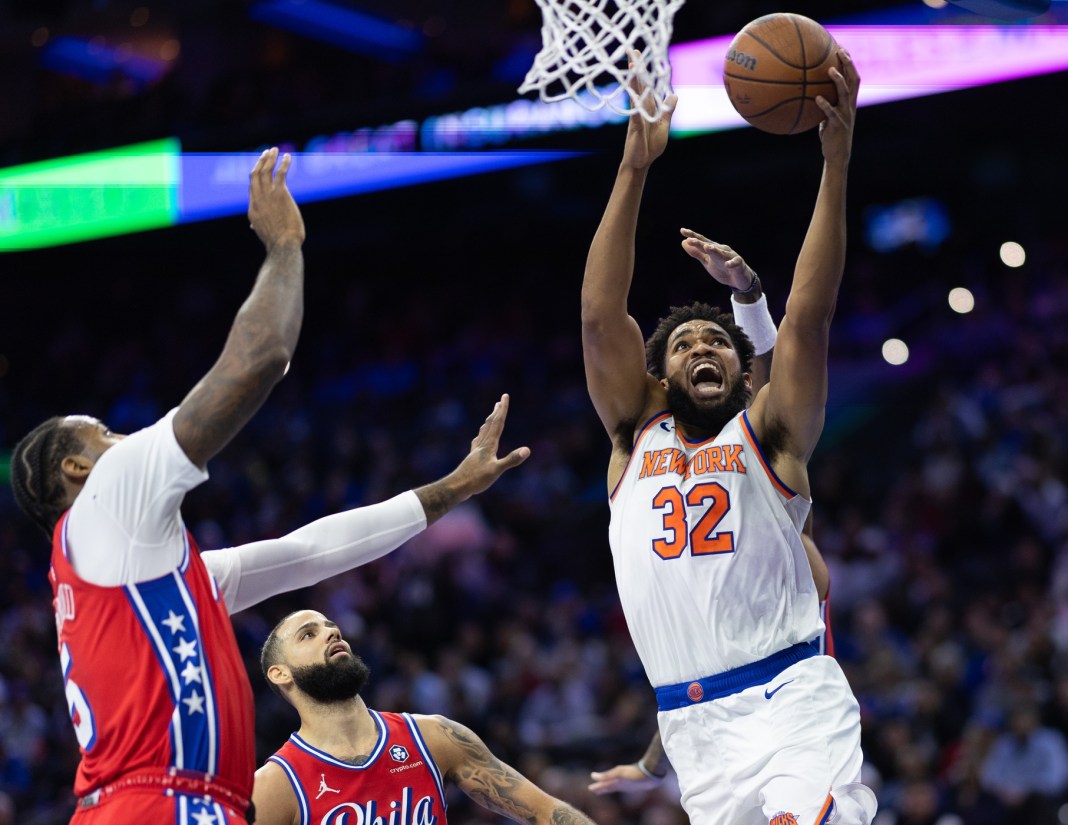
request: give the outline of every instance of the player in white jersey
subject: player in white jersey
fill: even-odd
[[[831,657],[818,656],[811,643],[822,631],[817,595],[800,535],[810,507],[807,464],[822,428],[826,398],[828,331],[844,267],[846,182],[859,78],[848,54],[838,50],[839,68],[831,70],[839,103],[817,100],[826,117],[819,130],[825,166],[814,212],[797,264],[768,384],[751,399],[753,345],[730,316],[702,303],[673,310],[646,343],[626,307],[632,276],[637,215],[648,168],[667,146],[670,113],[651,124],[639,115],[630,119],[623,159],[609,203],[590,249],[582,291],[582,332],[588,389],[613,445],[608,476],[612,515],[610,538],[619,593],[634,643],[658,697],[659,727],[667,755],[678,774],[684,808],[695,825],[815,825],[830,822],[867,825],[875,814],[875,797],[859,782],[861,765],[859,711],[842,672]],[[753,280],[740,270],[738,291],[747,291]]]
[[[683,247],[716,281],[729,286],[739,283],[751,285],[744,294],[731,294],[731,302],[735,321],[753,344],[754,352],[752,363],[752,392],[756,393],[767,383],[778,330],[770,314],[762,283],[755,273],[731,247],[713,241],[691,230],[683,229]],[[667,775],[670,765],[664,750],[660,733],[656,730],[642,756],[635,762],[620,764],[606,770],[592,772],[589,790],[597,794],[640,791],[655,787]],[[819,601],[819,613],[825,627],[824,632],[812,642],[820,654],[834,655],[829,612],[829,572],[812,534],[812,516],[811,510],[801,536]]]
[[[657,786],[666,777],[670,767],[659,730],[653,734],[645,751],[637,761],[618,765],[603,771],[592,771],[588,790],[599,795],[621,792],[644,791]],[[813,538],[807,531],[811,528],[811,515],[801,536],[819,599],[819,613],[825,629],[812,643],[819,654],[833,656],[833,638],[830,625],[829,602],[829,576],[827,567]]]

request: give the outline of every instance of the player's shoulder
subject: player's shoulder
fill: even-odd
[[[258,783],[262,779],[271,781],[280,779],[285,781],[286,775],[284,770],[273,758],[270,758],[259,768],[255,772],[255,778]],[[272,756],[278,757],[278,752]]]
[[[298,819],[299,810],[295,793],[289,777],[281,766],[272,760],[269,760],[254,773],[253,803],[257,812],[256,822],[260,825],[293,825]]]
[[[411,716],[433,759],[446,773],[451,766],[468,761],[472,755],[479,752],[485,747],[477,735],[466,726],[445,716],[412,714]]]
[[[431,739],[443,738],[448,728],[457,724],[448,718],[438,714],[420,714],[410,713],[404,715],[413,722],[421,736],[429,743]]]
[[[635,450],[642,437],[654,424],[672,417],[666,393],[657,383],[657,392],[651,394],[637,416],[621,424],[613,440],[614,450],[627,458]]]
[[[124,472],[132,468],[143,467],[146,459],[150,454],[160,453],[164,455],[173,454],[180,449],[174,436],[172,424],[173,411],[154,423],[133,432],[105,451],[97,461],[90,476],[91,481],[94,475],[101,479],[115,472]]]

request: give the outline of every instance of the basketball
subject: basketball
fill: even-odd
[[[777,134],[796,134],[816,127],[826,117],[814,100],[821,94],[833,105],[837,104],[837,90],[827,70],[837,64],[835,41],[823,26],[809,18],[794,13],[774,13],[753,20],[738,33],[729,46],[724,67],[724,82],[731,104],[750,124],[766,132]]]

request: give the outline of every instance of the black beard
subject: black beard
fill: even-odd
[[[353,654],[336,662],[330,661],[318,664],[290,668],[296,686],[313,700],[322,703],[332,703],[350,700],[357,697],[366,684],[369,676],[369,668],[361,658]]]
[[[702,406],[695,402],[685,387],[669,378],[667,393],[668,406],[676,420],[709,434],[718,434],[729,421],[748,406],[750,393],[743,380],[739,379],[726,395],[712,405]]]

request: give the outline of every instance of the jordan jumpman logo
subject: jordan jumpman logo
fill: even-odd
[[[335,789],[329,788],[325,779],[325,774],[321,774],[321,780],[317,796],[314,798],[318,799],[326,792],[340,793],[340,791]]]

